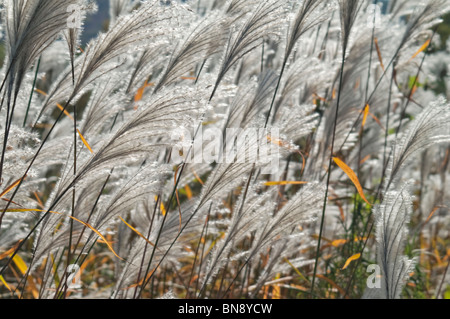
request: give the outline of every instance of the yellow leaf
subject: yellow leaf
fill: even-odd
[[[0,276],[0,280],[11,293],[12,291],[12,290],[9,286],[1,274]]]
[[[450,298],[450,287],[447,287],[447,289],[445,293],[444,294],[444,299],[449,300]]]
[[[57,103],[58,104],[56,104],[59,109],[64,112],[64,113],[67,117],[73,121],[74,121],[74,119],[66,109],[64,109],[64,107]]]
[[[93,155],[94,153],[92,149],[84,137],[78,129],[77,130],[77,131],[81,139],[84,144],[89,150]],[[66,116],[73,121],[74,121],[74,119],[67,110],[64,109],[64,107],[57,103],[57,107],[62,111],[63,111]],[[37,89],[35,89],[36,92],[41,94],[42,95],[47,96],[47,92],[46,94],[44,91]]]
[[[365,107],[364,112],[364,114],[362,122],[362,127],[363,129],[366,123],[370,108],[368,103]]]
[[[154,247],[154,244],[150,241],[137,230],[129,224],[121,217],[119,215],[119,217],[122,221],[127,226],[139,236],[145,240],[152,246]]]
[[[186,196],[187,196],[189,200],[191,199],[193,195],[192,196],[192,191],[190,187],[187,185],[185,187],[186,192]]]
[[[337,247],[346,243],[348,241],[345,239],[336,239],[338,240],[333,240],[331,244],[332,246]]]
[[[161,200],[161,202],[160,207],[162,215],[165,216],[166,212],[165,206]],[[156,200],[157,202],[158,198],[157,196],[153,197],[155,198],[155,202]]]
[[[272,293],[272,299],[280,299],[281,297],[281,290],[279,286],[279,285],[274,284],[276,285],[272,285],[273,288]],[[280,274],[278,273],[275,278],[275,280],[279,279],[280,278]]]
[[[268,186],[285,185],[298,185],[305,184],[308,182],[300,181],[269,181],[271,182],[267,182],[263,185]]]
[[[411,58],[409,61],[410,61],[416,57],[428,47],[431,41],[431,39],[428,39],[419,49]]]
[[[310,281],[297,269],[299,268],[297,268],[286,258],[283,259],[293,268],[293,269],[299,276],[299,277],[308,282]]]
[[[39,89],[35,88],[35,91],[40,94],[44,96],[47,96],[47,93]]]
[[[86,140],[80,131],[77,128],[77,131],[81,139],[84,144],[93,155],[94,153],[88,142]]]
[[[367,204],[371,205],[366,198],[363,192],[363,190],[356,175],[352,169],[346,165],[343,161],[336,157],[333,157],[333,159],[338,166],[344,171],[353,183],[357,189],[358,192],[363,199]]]
[[[347,259],[347,260],[344,265],[342,269],[343,270],[347,268],[351,262],[360,258],[361,254],[359,253],[357,254],[356,254]]]
[[[26,273],[28,268],[27,266],[21,257],[17,254],[15,256],[14,254],[13,260],[16,265],[22,274],[24,274]],[[12,252],[11,255],[12,257]]]

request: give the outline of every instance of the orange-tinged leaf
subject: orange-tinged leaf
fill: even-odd
[[[192,168],[191,170],[192,172],[195,177],[199,182],[201,185],[204,185],[204,182],[202,180],[198,175]]]
[[[114,250],[112,246],[106,238],[97,230],[92,226],[89,224],[84,222],[79,219],[69,215],[65,215],[61,213],[53,211],[48,211],[53,214],[62,215],[70,218],[82,224],[87,227],[93,231],[103,240],[110,250],[115,256],[121,260],[123,260]],[[8,209],[7,212],[46,212],[45,210],[37,209]]]
[[[429,221],[432,217],[439,207],[435,207],[431,212],[427,218],[425,222],[425,224],[429,222]]]
[[[333,159],[338,166],[344,171],[353,183],[357,189],[358,192],[363,199],[367,204],[371,205],[366,198],[363,192],[362,186],[361,185],[356,175],[352,169],[343,162],[343,161],[336,157],[333,157]]]
[[[92,149],[87,141],[79,130],[78,128],[77,131],[83,143],[88,149],[93,155],[94,153]]]
[[[186,192],[186,196],[187,196],[189,200],[193,197],[191,188],[187,185],[185,187]]]
[[[385,129],[381,122],[374,114],[370,112],[370,105],[369,108],[367,111],[368,115],[371,116],[374,121],[384,130],[385,130]],[[359,110],[360,113],[364,113],[366,110],[366,106],[363,110]]]
[[[9,192],[19,184],[22,180],[22,179],[26,177],[27,176],[23,177],[17,180],[12,184],[5,189],[0,195],[0,199],[1,198]]]
[[[382,57],[380,48],[379,47],[378,40],[375,36],[374,41],[376,48],[377,53],[380,64],[381,67],[383,71],[385,71],[385,67],[384,66]]]
[[[11,248],[5,252],[1,254],[0,255],[0,260],[1,260],[11,255],[17,248],[21,242],[23,240],[20,240],[14,245],[15,246]]]
[[[183,77],[179,77],[183,80],[197,80],[197,78],[195,77],[191,77],[181,76]]]
[[[140,286],[145,282],[143,281],[148,281],[153,274],[156,270],[156,268],[155,268],[149,272],[146,278],[143,278],[139,283],[133,284],[125,288],[122,288],[122,290],[126,290]]]
[[[366,155],[362,160],[361,158],[360,165],[361,165],[365,163],[371,156],[370,155]]]
[[[147,80],[146,80],[143,86],[138,89],[134,99],[135,102],[139,102],[142,98],[148,83]]]
[[[320,100],[324,102],[326,102],[328,101],[324,98],[315,93],[313,93],[313,95],[315,98]]]
[[[138,89],[134,99],[135,104],[136,103],[142,100],[144,93],[146,88],[151,86],[154,84],[152,83],[148,83],[148,81],[146,80],[143,86]],[[137,110],[137,106],[136,105],[134,109]]]
[[[428,39],[419,49],[411,58],[410,61],[416,57],[428,47],[431,42],[431,39]]]
[[[35,88],[35,92],[36,92],[44,96],[47,96],[47,93],[39,89]]]
[[[152,246],[154,247],[154,244],[150,241],[143,235],[137,230],[123,219],[123,218],[119,216],[119,217],[126,226],[127,226],[133,231],[140,237],[144,239],[148,243]]]
[[[74,119],[66,109],[64,109],[64,107],[57,103],[58,104],[56,104],[59,109],[64,112],[64,113],[67,117],[73,121],[74,121]]]
[[[73,121],[74,120],[72,116],[66,111],[68,110],[64,110],[64,109],[61,105],[57,103],[58,104],[56,104],[58,108],[62,111],[64,111],[64,114]],[[35,91],[40,94],[44,96],[47,96],[47,93],[39,89],[35,88]]]
[[[284,185],[297,185],[306,184],[309,182],[301,181],[271,181],[264,183],[265,186],[269,186]]]
[[[364,113],[362,123],[362,124],[363,129],[366,123],[369,112],[370,109],[369,104],[367,104],[364,109]]]
[[[33,193],[36,198],[37,201],[40,207],[44,208],[44,205],[37,192],[35,190]]]
[[[338,240],[333,240],[331,243],[332,246],[337,247],[346,243],[348,241],[345,239],[336,239]]]
[[[143,87],[142,87],[138,89],[134,99],[135,102],[139,102],[142,98],[144,93],[145,87],[144,85]]]
[[[361,254],[359,253],[356,254],[347,259],[342,269],[343,270],[347,268],[350,264],[351,262],[360,258]]]
[[[373,114],[369,112],[369,114],[382,129],[385,130],[385,129],[380,120]]]
[[[269,286],[265,286],[264,289],[263,299],[268,299]]]

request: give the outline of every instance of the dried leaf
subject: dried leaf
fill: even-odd
[[[284,185],[297,185],[306,184],[309,182],[301,181],[271,181],[264,183],[265,186],[269,186]]]
[[[383,71],[385,71],[385,67],[383,63],[383,60],[381,55],[381,51],[379,47],[378,40],[375,36],[374,41],[376,48],[378,57],[380,64],[381,67]]]
[[[367,204],[371,205],[366,198],[363,192],[362,186],[361,185],[356,175],[352,169],[343,162],[343,161],[336,157],[333,157],[333,159],[338,166],[344,171],[351,180],[357,189],[358,192],[363,199]]]
[[[119,216],[119,217],[123,223],[127,226],[133,231],[140,237],[147,241],[150,245],[154,247],[155,245],[143,235],[137,230],[123,219],[123,218]]]
[[[347,268],[351,262],[360,258],[361,254],[360,253],[356,253],[358,254],[355,254],[346,260],[346,261],[342,269],[343,270]]]
[[[77,131],[83,143],[88,149],[93,155],[94,153],[92,149],[89,144],[80,131],[80,130],[77,129]]]
[[[410,60],[414,59],[416,57],[428,47],[431,42],[431,39],[428,39],[419,49],[411,58]]]

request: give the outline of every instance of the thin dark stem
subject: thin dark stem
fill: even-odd
[[[41,57],[40,57],[37,64],[36,68],[35,75],[33,83],[31,93],[30,91],[30,96],[25,116],[23,123],[23,127],[25,127],[27,120],[29,112],[30,107],[31,105],[32,99],[34,92],[36,84],[41,61]]]
[[[334,147],[336,131],[337,121],[339,113],[339,108],[341,96],[343,81],[343,77],[345,61],[345,49],[344,47],[340,71],[339,89],[338,92],[335,117],[333,128],[333,133],[331,145],[330,155],[327,174],[327,179],[324,199],[322,212],[320,226],[318,241],[316,250],[316,254],[314,267],[312,280],[311,283],[311,296],[314,291],[315,280],[317,271],[318,261],[320,253],[320,247],[322,235],[324,224],[326,207],[328,198],[328,192],[331,174],[332,160],[334,153]]]

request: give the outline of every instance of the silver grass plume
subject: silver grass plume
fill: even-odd
[[[136,114],[126,122],[98,149],[96,153],[80,166],[75,177],[70,174],[63,176],[57,185],[51,199],[48,203],[48,209],[63,210],[67,207],[71,195],[69,191],[73,185],[92,185],[95,189],[96,181],[105,179],[105,172],[117,166],[133,162],[140,158],[144,160],[151,151],[170,146],[170,141],[158,141],[158,139],[166,135],[169,123],[173,123],[173,129],[181,122],[190,120],[202,111],[201,105],[205,94],[198,90],[188,89],[173,89],[169,95],[164,91],[154,96],[149,106]],[[95,226],[101,226],[109,222],[118,213],[118,207],[136,204],[135,201],[145,195],[144,188],[140,190],[142,196],[137,196],[136,186],[139,190],[139,182],[143,179],[131,179],[115,196],[112,203],[99,215],[95,219]],[[43,257],[48,247],[56,247],[67,243],[67,229],[58,233],[58,242],[52,235],[51,229],[57,225],[60,218],[55,216],[49,216],[39,230],[39,239],[36,243],[37,258]],[[166,170],[161,166],[150,175],[144,175],[151,187],[158,181],[166,174]],[[149,144],[149,140],[154,142]]]
[[[113,25],[119,16],[130,13],[131,11],[139,2],[138,0],[109,0],[110,4],[109,6],[110,10],[110,13],[111,25]]]
[[[82,25],[86,17],[86,12],[93,13],[97,8],[93,2],[89,2],[85,0],[86,3],[79,7],[80,15],[76,18],[80,20],[76,22],[80,25],[78,25],[64,30],[63,34],[65,38],[68,45],[70,59],[72,70],[72,80],[74,85],[75,80],[74,67],[74,63],[75,55],[78,49],[79,45],[79,39],[82,32]]]
[[[270,202],[274,192],[270,191],[266,192],[261,195],[257,194],[255,189],[252,187],[248,190],[248,194],[245,198],[242,193],[239,200],[235,206],[228,227],[225,238],[221,239],[216,245],[208,262],[207,269],[204,277],[204,285],[208,284],[210,279],[216,275],[225,264],[232,248],[238,243],[239,243],[248,235],[259,228],[264,221],[265,215],[261,213],[263,209],[268,211],[275,205]]]
[[[8,56],[7,68],[10,69],[9,92],[15,84],[15,94],[17,94],[24,76],[27,70],[36,59],[56,38],[61,32],[67,28],[69,18],[71,13],[67,10],[70,5],[81,5],[81,0],[60,1],[56,0],[6,0],[4,4],[6,8],[6,31],[7,41],[6,41]]]
[[[226,40],[226,34],[229,28],[227,20],[223,17],[221,12],[216,12],[209,15],[193,28],[189,35],[179,46],[179,47],[171,57],[168,65],[154,90],[156,92],[165,85],[169,85],[188,72],[193,70],[196,64],[201,61],[208,58],[212,55],[219,52]]]
[[[255,92],[246,92],[246,94],[238,94],[230,108],[230,114],[228,118],[226,127],[243,127],[241,128],[249,127],[250,124],[256,122],[258,116],[263,112],[263,108],[266,104],[268,98],[273,94],[278,76],[273,71],[269,70],[259,76],[258,85]]]
[[[201,211],[194,216],[192,203],[187,203],[181,206],[181,216],[175,212],[170,213],[161,229],[162,222],[162,218],[152,222],[149,221],[147,225],[139,225],[146,235],[151,224],[153,224],[151,235],[149,239],[151,243],[155,243],[159,231],[160,233],[159,242],[156,248],[149,245],[146,241],[141,238],[137,238],[134,242],[128,256],[126,256],[127,262],[120,275],[111,298],[127,298],[128,291],[126,287],[136,282],[140,274],[140,280],[143,280],[145,268],[148,266],[152,269],[161,262],[165,262],[169,263],[173,260],[172,256],[181,256],[181,249],[191,237],[197,235],[199,227],[204,221],[203,218],[205,211]],[[180,228],[184,229],[182,238],[175,240],[179,234]],[[152,251],[154,249],[154,255],[150,265]]]
[[[330,10],[330,5],[327,5],[328,9],[314,15],[316,9],[322,4],[322,0],[304,0],[301,5],[290,27],[285,52],[284,58],[286,61],[289,57],[294,47],[301,36],[311,29],[324,21],[328,18],[328,14],[327,10]]]
[[[280,11],[284,1],[271,1],[264,1],[257,7],[252,15],[240,29],[236,36],[232,36],[229,40],[225,55],[223,59],[214,89],[216,89],[227,72],[235,65],[238,60],[260,45],[262,37],[266,36],[273,32],[274,23],[280,19]]]
[[[49,93],[38,118],[46,111],[49,106],[53,105],[62,99],[71,100],[84,90],[90,83],[108,73],[111,73],[125,62],[116,60],[122,55],[140,47],[144,49],[153,44],[165,36],[171,29],[170,22],[172,17],[178,13],[182,14],[181,8],[177,6],[161,6],[158,1],[153,0],[143,3],[141,7],[130,14],[119,18],[113,28],[105,34],[101,34],[96,40],[91,42],[86,49],[84,54],[75,60],[75,83],[74,87],[70,78],[71,67],[67,69],[56,84]]]
[[[364,2],[360,0],[339,0],[340,11],[341,25],[341,39],[344,55],[345,55],[349,40],[351,31],[357,17],[357,15],[361,7]]]
[[[390,185],[394,182],[401,169],[413,155],[435,144],[440,143],[450,142],[450,104],[442,98],[431,103],[419,114],[417,118],[412,121],[409,128],[404,134],[393,148],[391,157],[389,162],[385,189],[389,189]]]
[[[412,199],[408,191],[408,184],[404,184],[400,189],[395,189],[394,185],[385,195],[381,205],[377,205],[374,209],[376,228],[377,252],[377,263],[381,270],[381,278],[375,279],[380,281],[378,286],[367,288],[364,294],[363,298],[398,299],[414,265],[414,260],[410,260],[403,255],[407,239],[408,230],[407,226],[409,222],[412,211]]]
[[[291,230],[297,225],[304,223],[313,221],[322,209],[322,205],[324,190],[324,185],[317,183],[310,183],[300,189],[275,215],[268,218],[266,224],[260,227],[256,233],[255,238],[250,256],[254,256],[256,252],[260,251],[264,247],[272,243],[276,242],[276,238]]]
[[[66,190],[68,186],[85,178],[91,179],[92,177],[96,176],[96,172],[103,172],[111,169],[117,165],[121,165],[129,161],[133,161],[137,158],[141,158],[145,159],[152,151],[161,150],[162,148],[171,146],[171,141],[167,135],[168,128],[174,129],[181,124],[189,122],[196,119],[203,110],[205,103],[205,90],[184,88],[175,88],[170,90],[160,92],[160,94],[155,95],[146,107],[141,111],[136,113],[127,121],[111,136],[105,141],[92,157],[87,160],[79,169],[75,180],[67,179],[60,189],[62,191]],[[159,139],[165,137],[164,141]]]

